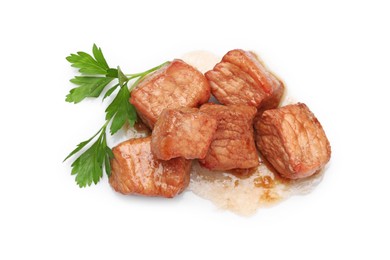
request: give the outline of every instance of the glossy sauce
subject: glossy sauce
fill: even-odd
[[[140,118],[137,118],[137,122],[135,123],[133,127],[134,127],[134,131],[135,130],[139,133],[145,133],[146,135],[150,135],[151,133],[150,129],[142,122]]]

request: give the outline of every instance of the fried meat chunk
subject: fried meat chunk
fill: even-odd
[[[188,159],[204,158],[207,153],[214,134],[217,128],[217,121],[214,116],[208,114],[203,112],[200,112],[198,108],[189,108],[184,107],[176,109],[164,109],[156,123],[152,133],[151,148],[153,154],[159,159],[164,160],[168,160],[172,158],[181,157]]]
[[[284,90],[283,83],[279,80],[263,66],[254,53],[238,49],[228,52],[216,66],[205,74],[210,83],[212,93],[220,103],[227,105],[250,105],[263,110],[277,107],[283,94]]]
[[[112,149],[114,157],[111,161],[111,175],[109,181],[114,190],[124,194],[138,194],[148,196],[174,197],[185,189],[189,185],[191,161],[183,158],[177,158],[167,161],[159,160],[152,155],[150,147],[151,137],[131,139],[120,144]]]
[[[314,115],[304,103],[298,103],[297,104],[289,105],[280,108],[268,110],[263,113],[261,117],[256,117],[254,122],[256,143],[259,150],[263,155],[282,176],[286,178],[296,179],[310,176],[320,169],[330,160],[331,152],[330,144],[320,123]]]
[[[155,72],[148,76],[142,81],[138,85],[131,93],[130,103],[134,105],[140,118],[152,129],[160,114],[165,108],[192,107],[197,107],[206,102],[210,97],[210,87],[208,82],[204,75],[196,69],[183,61],[176,59]]]
[[[201,165],[211,170],[227,170],[239,168],[244,169],[258,166],[259,162],[258,156],[253,137],[253,119],[256,113],[256,108],[252,106],[240,105],[233,105],[227,106],[208,103],[203,105],[200,109],[200,111],[207,113],[216,117],[218,122],[217,129],[215,133],[208,152],[205,158],[199,161]]]

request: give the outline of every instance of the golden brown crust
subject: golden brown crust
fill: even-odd
[[[213,95],[217,98],[220,103],[228,105],[250,105],[256,107],[266,98],[266,93],[262,89],[260,85],[258,85],[250,75],[246,73],[237,66],[227,62],[220,62],[215,66],[213,70],[206,72],[206,76],[209,80]]]
[[[331,152],[330,144],[320,123],[306,105],[302,103],[290,105],[280,108],[265,111],[261,116],[255,118],[254,124],[256,135],[255,133],[257,147],[264,156],[283,177],[295,179],[307,177],[313,174],[320,169],[330,160]]]
[[[112,149],[114,157],[111,161],[111,175],[109,181],[114,190],[123,194],[138,194],[148,196],[174,197],[185,189],[189,184],[191,161],[181,158],[177,158],[167,161],[162,161],[155,158],[151,152],[150,147],[151,136],[145,138],[131,139],[120,144]]]
[[[255,167],[259,165],[259,160],[253,137],[253,126],[252,128],[253,118],[256,113],[256,108],[252,106],[240,105],[234,105],[226,106],[208,103],[202,106],[200,110],[211,115],[215,116],[218,122],[217,130],[214,135],[214,138],[211,144],[208,152],[205,158],[199,161],[201,165],[211,170],[227,170],[239,168],[243,169]]]
[[[223,58],[221,62],[216,65],[213,70],[209,71],[205,74],[210,83],[212,93],[220,103],[227,105],[235,104],[252,105],[259,109],[268,109],[277,107],[282,97],[284,90],[284,86],[282,82],[275,77],[272,73],[267,70],[254,53],[238,49],[229,51]]]
[[[150,75],[140,82],[136,88],[132,91],[130,101],[135,107],[141,119],[152,129],[160,114],[165,108],[192,107],[196,107],[208,101],[210,97],[210,87],[208,82],[204,75],[196,69],[183,61],[177,59]]]
[[[214,134],[217,128],[217,120],[211,115],[201,112],[196,108],[189,108],[184,107],[176,109],[164,109],[155,125],[152,135],[151,148],[153,153],[158,159],[167,160],[178,157],[182,157],[189,159],[204,158],[207,153]]]

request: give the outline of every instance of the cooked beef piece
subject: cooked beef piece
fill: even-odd
[[[236,105],[250,105],[262,110],[273,108],[278,106],[284,91],[283,83],[265,68],[253,53],[237,49],[228,52],[216,66],[205,74],[210,83],[212,93],[220,103],[227,105],[235,104]]]
[[[259,150],[264,156],[283,177],[294,179],[307,177],[313,174],[320,169],[330,160],[331,150],[330,144],[320,123],[304,103],[299,103],[275,109],[265,111],[261,117],[256,117],[254,122],[256,143]]]
[[[215,133],[208,152],[205,158],[200,161],[201,165],[211,170],[227,170],[239,168],[244,169],[258,166],[259,160],[253,137],[253,126],[252,128],[253,118],[256,113],[256,108],[252,106],[240,105],[233,105],[227,106],[208,103],[204,105],[200,108],[200,111],[207,113],[216,117],[218,122],[217,129]]]
[[[155,125],[152,135],[151,148],[152,153],[159,159],[163,160],[167,160],[178,157],[183,157],[187,159],[204,158],[207,153],[214,134],[217,128],[217,121],[214,116],[208,114],[203,112],[200,112],[198,108],[189,108],[184,107],[176,109],[164,109]]]
[[[152,129],[160,114],[165,108],[192,107],[196,107],[208,101],[210,97],[210,87],[208,82],[203,74],[191,66],[180,60],[175,60],[148,76],[132,91],[130,101],[135,107],[142,120]]]
[[[111,175],[109,181],[114,190],[124,194],[137,194],[151,196],[173,197],[183,191],[189,184],[191,161],[183,158],[177,158],[167,161],[162,161],[155,158],[152,154],[150,148],[151,136],[145,138],[131,139],[120,144],[113,149],[114,158],[111,161]]]

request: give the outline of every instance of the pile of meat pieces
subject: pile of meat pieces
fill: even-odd
[[[145,138],[130,139],[113,148],[114,157],[111,162],[112,170],[109,182],[115,190],[124,194],[139,194],[149,196],[173,197],[183,191],[189,184],[192,159],[197,159],[202,166],[213,171],[224,171],[257,167],[260,161],[257,149],[282,177],[293,179],[308,177],[320,169],[329,161],[331,152],[328,140],[319,122],[305,104],[299,103],[278,108],[284,89],[283,83],[265,68],[253,53],[241,50],[233,50],[228,52],[216,66],[204,75],[196,69],[181,60],[175,60],[147,77],[132,92],[130,100],[137,110],[139,117],[152,131],[152,135]],[[218,100],[219,104],[209,103],[211,93]]]

